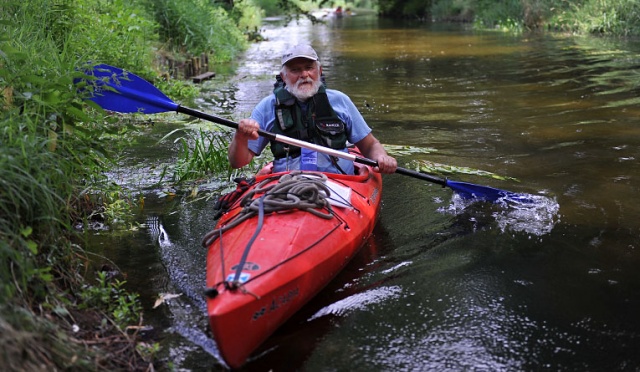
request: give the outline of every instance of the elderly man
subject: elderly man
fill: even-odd
[[[255,155],[260,154],[270,140],[258,136],[258,129],[302,140],[346,152],[347,141],[355,144],[364,156],[377,161],[379,166],[373,170],[383,173],[394,173],[397,166],[396,160],[387,154],[380,142],[375,138],[364,119],[348,96],[338,90],[326,89],[321,79],[322,68],[315,50],[310,45],[296,45],[283,54],[280,76],[284,84],[276,87],[273,93],[263,99],[254,109],[250,118],[241,120],[229,148],[229,160],[232,167],[239,168],[249,163]],[[353,162],[281,143],[273,142],[270,146],[275,158],[273,172],[302,169],[336,173],[353,174],[354,170]]]

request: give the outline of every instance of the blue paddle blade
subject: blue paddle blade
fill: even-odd
[[[521,203],[533,203],[532,199],[526,194],[515,193],[490,187],[461,182],[446,180],[446,186],[450,188],[464,199],[474,199],[483,200],[491,202],[497,202],[503,200],[515,201]]]
[[[178,105],[150,83],[134,74],[112,66],[101,64],[96,66],[85,74],[96,77],[94,80],[84,82],[93,86],[92,96],[88,98],[106,110],[124,113],[138,113],[151,114],[163,112],[178,112],[231,127],[237,129],[237,124],[233,122]],[[398,167],[395,172],[448,187],[465,199],[472,199],[496,202],[508,200],[523,203],[533,203],[531,195],[525,194],[519,194],[489,187],[460,182],[450,181],[409,169]],[[290,143],[294,139],[259,130],[259,134],[272,140]],[[377,162],[371,159],[356,157],[355,162],[371,166],[377,166]]]
[[[87,83],[94,84],[93,96],[88,99],[93,101],[106,110],[124,113],[138,113],[149,114],[176,111],[179,105],[175,103],[163,93],[154,86],[145,80],[133,74],[112,66],[102,64],[94,67],[92,71],[87,72],[87,75],[96,76],[96,81]]]
[[[512,201],[523,203],[531,203],[532,201],[529,194],[519,194],[494,188],[467,183],[453,181],[413,170],[400,167],[397,166],[396,173],[406,175],[418,179],[424,180],[451,188],[456,193],[464,199],[471,200],[483,200],[496,203],[494,202],[504,201],[506,198]],[[369,159],[357,158],[356,162],[368,165],[377,165],[377,163]]]

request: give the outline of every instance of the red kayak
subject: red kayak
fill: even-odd
[[[210,326],[222,357],[229,367],[239,368],[253,352],[278,328],[332,280],[354,256],[372,233],[380,207],[382,184],[380,175],[367,166],[356,164],[356,176],[315,172],[285,172],[257,176],[254,182],[244,183],[243,192],[222,216],[215,229],[205,236],[204,243],[208,248],[207,267],[207,303]]]

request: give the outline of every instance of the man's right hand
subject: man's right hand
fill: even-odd
[[[256,155],[248,149],[248,140],[255,140],[259,138],[258,130],[260,129],[258,122],[252,119],[242,119],[239,123],[234,136],[229,146],[228,158],[231,166],[234,168],[241,168],[250,162],[253,158]]]
[[[249,118],[250,119],[244,119],[240,120],[235,136],[240,136],[239,140],[255,140],[259,138],[258,130],[260,129],[258,122],[254,120]]]

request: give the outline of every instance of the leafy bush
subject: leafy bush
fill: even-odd
[[[85,285],[80,293],[80,297],[83,301],[79,307],[80,309],[95,308],[103,310],[115,320],[117,326],[123,330],[128,326],[133,325],[137,325],[140,321],[139,315],[142,310],[138,295],[127,293],[123,287],[126,282],[117,279],[113,280],[109,279],[106,272],[101,271],[97,273],[97,283],[94,285]]]
[[[640,3],[634,0],[587,0],[576,3],[568,4],[567,6],[557,9],[549,22],[555,29],[580,33],[603,34],[618,35],[623,36],[636,35],[640,35]]]
[[[524,10],[523,9],[524,2],[520,0],[510,0],[499,2],[491,0],[477,0],[475,14],[476,14],[475,23],[481,27],[486,28],[521,29],[523,25]]]
[[[64,0],[71,2],[75,8],[73,25],[71,29],[70,38],[66,44],[72,53],[77,56],[78,65],[84,62],[104,63],[145,74],[148,78],[153,77],[152,63],[154,58],[153,49],[158,40],[157,32],[158,26],[146,12],[145,8],[139,5],[137,1],[123,0],[98,1],[92,0]]]
[[[264,16],[270,16],[268,17],[280,15],[282,13],[282,9],[279,6],[279,0],[256,0],[256,2],[257,6],[261,8],[264,12]]]
[[[175,51],[197,55],[204,52],[214,52],[214,61],[227,61],[234,57],[236,53],[244,48],[246,41],[236,25],[223,8],[203,0],[142,0],[159,26],[158,32],[161,41]]]
[[[104,141],[106,135],[118,136],[124,126],[115,115],[107,115],[97,107],[89,108],[73,81],[84,76],[82,69],[98,63],[116,65],[153,80],[158,74],[153,69],[154,48],[158,47],[158,25],[142,5],[142,0],[4,0],[0,13],[0,331],[3,345],[10,345],[11,349],[0,355],[0,364],[28,370],[33,366],[52,370],[82,368],[77,364],[87,362],[86,355],[77,355],[77,344],[65,343],[65,330],[51,319],[64,323],[71,310],[93,309],[94,305],[106,306],[109,319],[121,325],[137,322],[141,308],[136,295],[125,292],[120,282],[106,284],[100,277],[98,287],[79,288],[84,279],[79,273],[86,265],[85,251],[72,242],[74,231],[71,224],[86,212],[85,205],[93,203],[87,194],[104,180],[103,172],[111,163],[112,141]],[[219,58],[228,58],[245,44],[242,34],[222,9],[209,5],[197,20],[207,21],[202,40],[206,48],[215,49]],[[121,332],[114,337],[125,337],[133,354],[126,354],[125,360],[102,359],[99,364],[106,369],[123,370],[137,356],[136,343]],[[104,214],[114,218],[127,212],[126,202],[120,197],[104,208]],[[177,84],[175,90],[192,96],[194,89]],[[14,334],[34,345],[28,345],[21,341],[7,342]],[[158,350],[152,346],[142,351],[147,358]],[[78,304],[72,300],[75,293],[81,293]],[[210,4],[202,0],[191,0],[199,5]],[[176,0],[168,3],[172,6],[182,3]],[[102,303],[106,292],[110,297]],[[89,361],[88,366],[98,365]]]
[[[240,30],[246,31],[258,29],[261,26],[263,15],[265,11],[255,4],[253,0],[243,0],[235,3],[231,15]]]
[[[4,18],[0,30],[5,39],[0,40],[0,91],[4,92],[0,117],[0,176],[3,184],[0,196],[0,237],[4,248],[0,252],[1,271],[3,299],[9,301],[16,294],[21,294],[23,299],[38,301],[47,295],[47,286],[51,278],[39,267],[60,270],[74,254],[65,243],[74,196],[95,173],[102,169],[104,157],[93,135],[77,123],[92,120],[83,110],[81,101],[73,87],[73,79],[77,76],[72,63],[65,59],[68,55],[57,40],[67,29],[58,24],[53,26],[57,30],[54,37],[47,35],[41,26],[59,7],[45,8],[41,1],[10,2],[12,13],[3,13]]]

